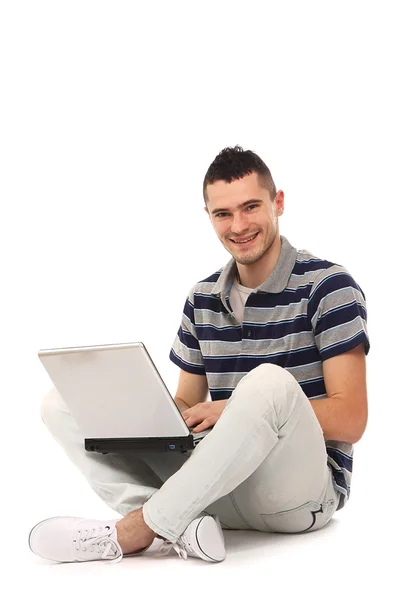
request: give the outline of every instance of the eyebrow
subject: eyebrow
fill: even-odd
[[[238,205],[238,208],[243,208],[248,205],[256,203],[262,203],[262,200],[260,199],[251,199],[249,200],[244,202]],[[228,212],[228,209],[218,208],[216,209],[215,209],[210,213],[213,215],[219,212]]]

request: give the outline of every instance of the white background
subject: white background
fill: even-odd
[[[396,313],[399,288],[397,272],[399,121],[398,61],[399,49],[396,2],[201,2],[45,1],[26,2],[16,0],[0,3],[1,284],[2,514],[7,523],[5,555],[10,567],[26,574],[17,585],[40,583],[44,597],[61,585],[67,595],[66,580],[34,559],[27,549],[27,534],[36,521],[59,514],[106,518],[113,516],[63,454],[40,420],[40,400],[51,384],[36,355],[39,348],[144,340],[171,392],[175,392],[179,370],[167,359],[188,290],[197,281],[211,274],[231,258],[218,241],[203,209],[202,182],[208,166],[223,147],[239,144],[258,153],[271,169],[277,187],[285,191],[285,214],[279,219],[280,231],[293,245],[345,266],[366,294],[371,350],[367,360],[370,416],[367,432],[356,447],[352,499],[338,519],[338,540],[357,522],[345,544],[338,541],[335,556],[344,545],[345,558],[328,563],[330,537],[309,553],[326,557],[313,572],[324,595],[364,589],[398,586],[389,570],[392,535],[397,545],[397,435],[399,415],[397,375],[398,322]],[[310,592],[310,579],[301,567],[296,578],[285,577],[299,565],[296,542],[289,561],[284,553],[273,562],[266,552],[258,572],[279,574],[277,591]],[[126,581],[134,593],[138,569],[130,560]],[[175,559],[176,577],[183,582],[190,572]],[[247,564],[245,549],[237,564]]]

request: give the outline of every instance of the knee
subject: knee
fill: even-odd
[[[281,387],[284,386],[286,387],[296,385],[297,383],[294,377],[287,370],[280,366],[270,363],[263,363],[250,371],[247,376],[251,382],[259,388],[263,388],[265,387],[270,388],[277,385]]]
[[[239,383],[237,387],[238,392],[235,396],[242,399],[248,407],[249,403],[260,405],[264,411],[266,405],[273,407],[277,413],[282,414],[282,408],[293,404],[293,399],[298,396],[299,385],[295,379],[286,369],[271,363],[264,363],[251,370]]]
[[[46,393],[42,400],[40,408],[40,412],[41,418],[44,424],[50,429],[52,428],[54,423],[58,420],[57,417],[64,408],[64,404],[60,395],[54,387]]]

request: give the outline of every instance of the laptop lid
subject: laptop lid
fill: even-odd
[[[56,388],[69,408],[85,438],[158,438],[187,436],[191,433],[142,342],[40,350],[38,355]]]

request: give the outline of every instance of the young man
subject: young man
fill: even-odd
[[[233,258],[227,265],[193,287],[184,306],[182,321],[169,358],[181,368],[175,400],[188,426],[197,431],[212,428],[195,449],[187,454],[149,454],[141,456],[99,455],[85,452],[80,431],[58,393],[54,389],[43,399],[42,419],[99,496],[124,518],[110,521],[91,521],[66,517],[49,518],[34,527],[28,539],[33,553],[60,562],[100,559],[119,561],[123,555],[143,553],[157,537],[164,539],[160,554],[173,548],[182,557],[193,556],[216,563],[226,558],[222,528],[293,533],[320,530],[349,499],[352,468],[353,445],[362,437],[367,422],[366,355],[369,351],[365,294],[343,266],[318,258],[305,250],[296,250],[279,232],[278,218],[284,213],[284,193],[276,188],[268,168],[257,155],[239,147],[223,149],[207,170],[203,187],[205,207],[217,236]],[[209,391],[212,402],[205,402]]]

